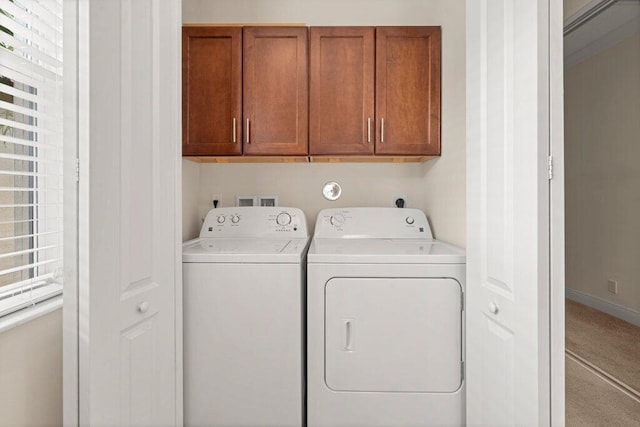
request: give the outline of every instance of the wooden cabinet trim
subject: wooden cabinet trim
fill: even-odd
[[[369,155],[359,156],[344,156],[328,155],[326,156],[184,156],[183,158],[190,161],[198,163],[409,163],[424,162],[439,157],[437,156],[386,156],[382,155],[374,156]]]

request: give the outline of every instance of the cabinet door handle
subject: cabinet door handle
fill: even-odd
[[[246,121],[246,143],[249,144],[250,144],[250,125],[249,118],[247,118]]]
[[[371,118],[368,118],[367,121],[367,142],[370,143],[371,141]]]
[[[381,118],[381,138],[380,142],[383,143],[384,143],[384,118]]]
[[[233,135],[232,136],[232,140],[234,144],[237,142],[236,137],[236,118],[234,117],[232,121],[232,131]]]

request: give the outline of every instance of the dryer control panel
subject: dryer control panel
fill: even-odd
[[[366,207],[362,208],[345,208],[327,209],[320,211],[316,223],[314,238],[385,238],[389,239],[408,238],[429,239],[433,238],[429,224],[424,212],[417,209],[406,209],[375,207]]]
[[[308,230],[304,213],[299,208],[273,207],[231,207],[213,209],[208,212],[199,237],[278,237],[301,238],[308,237]]]

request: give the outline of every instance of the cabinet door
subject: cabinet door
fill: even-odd
[[[183,51],[183,155],[205,155],[242,154],[241,134],[242,106],[242,29],[238,27],[184,27],[182,35]]]
[[[376,145],[375,150],[377,154],[440,155],[440,95],[441,31],[440,27],[378,27],[376,31]]]
[[[244,68],[243,137],[245,154],[264,155],[306,155],[308,151],[308,59],[307,55],[308,31],[307,27],[245,27],[244,32]]]
[[[374,140],[374,42],[375,29],[371,27],[312,27],[310,31],[310,140],[310,154],[373,154]]]

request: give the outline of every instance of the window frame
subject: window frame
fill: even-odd
[[[0,47],[18,57],[16,61],[3,64],[10,74],[1,73],[11,84],[2,83],[3,92],[12,97],[6,103],[28,111],[23,113],[27,117],[25,121],[14,120],[7,114],[5,121],[32,127],[37,130],[19,130],[28,132],[27,138],[10,134],[5,142],[26,148],[25,153],[19,152],[26,159],[13,159],[14,162],[26,162],[30,165],[23,170],[7,168],[3,171],[23,172],[29,183],[23,187],[18,184],[4,190],[10,194],[27,192],[26,203],[21,201],[5,208],[22,209],[27,208],[27,216],[13,217],[13,233],[5,237],[14,237],[14,241],[24,239],[26,248],[16,249],[19,244],[14,243],[13,257],[27,254],[27,264],[22,263],[16,266],[26,266],[27,277],[0,286],[0,332],[5,327],[6,319],[25,318],[24,311],[43,312],[41,308],[35,309],[42,302],[54,299],[48,306],[62,306],[62,276],[64,220],[62,216],[64,159],[62,132],[63,117],[62,84],[62,0],[54,0],[42,4],[7,0],[0,8],[0,12],[6,20],[13,21],[0,26],[0,30],[6,35]],[[18,231],[18,224],[28,223],[28,234]],[[51,144],[44,136],[44,142],[39,137],[53,130]],[[51,245],[49,234],[58,234],[56,243]],[[42,85],[34,84],[29,81],[40,81],[34,75],[41,77]],[[54,174],[49,170],[47,163],[54,163]],[[51,188],[50,182],[57,180],[61,183]],[[16,91],[33,96],[22,98]],[[44,48],[44,43],[53,46],[53,50]],[[22,140],[33,144],[22,144],[14,140]],[[45,251],[55,251],[52,255],[46,256]],[[14,78],[18,75],[25,76],[25,80]],[[25,64],[21,64],[19,57],[24,59]],[[7,93],[5,86],[13,89]],[[3,110],[16,112],[8,107]],[[16,45],[9,44],[13,38]],[[22,254],[16,252],[28,251]]]

